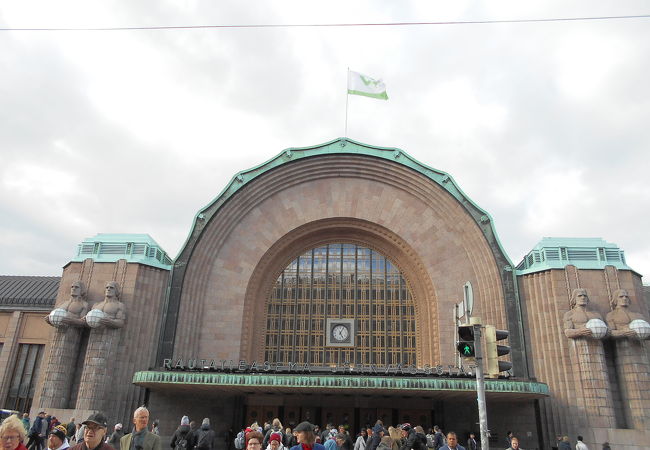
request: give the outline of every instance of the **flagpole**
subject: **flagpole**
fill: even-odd
[[[345,123],[345,128],[344,137],[347,138],[347,133],[348,113],[348,107],[349,95],[348,91],[349,75],[349,67],[347,68],[346,87],[346,102]]]

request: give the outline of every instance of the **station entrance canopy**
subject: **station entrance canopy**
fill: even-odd
[[[156,371],[142,371],[134,374],[133,384],[155,391],[173,393],[189,393],[209,395],[215,393],[230,393],[234,395],[251,394],[340,394],[384,396],[393,397],[415,396],[434,399],[470,399],[476,396],[476,378],[466,377],[438,376],[431,377],[405,376],[371,376],[351,374],[282,374],[250,373]],[[509,379],[485,380],[486,399],[497,400],[530,400],[549,396],[549,390],[547,384],[530,381],[521,381]]]

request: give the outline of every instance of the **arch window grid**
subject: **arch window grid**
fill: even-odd
[[[414,305],[408,286],[396,265],[380,253],[368,248],[351,244],[336,243],[314,248],[299,256],[290,263],[277,278],[268,301],[265,340],[265,360],[285,364],[289,362],[308,363],[315,366],[374,364],[380,366],[400,364],[404,366],[416,364],[416,351]],[[327,347],[325,338],[327,318],[351,318],[355,320],[355,346],[346,348]]]

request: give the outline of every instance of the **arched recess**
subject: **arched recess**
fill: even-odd
[[[341,217],[314,221],[303,225],[287,233],[266,252],[255,268],[247,286],[244,303],[244,309],[247,313],[242,325],[241,354],[243,358],[260,361],[264,359],[264,342],[266,318],[266,305],[275,281],[280,273],[297,255],[316,246],[339,242],[366,246],[381,253],[394,262],[399,268],[410,288],[414,301],[416,316],[417,364],[420,366],[438,361],[440,356],[437,301],[433,284],[416,251],[397,235],[384,227],[370,222],[354,218]]]

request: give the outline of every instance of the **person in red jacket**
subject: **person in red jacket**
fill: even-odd
[[[2,450],[27,450],[27,449],[24,443],[26,439],[26,432],[22,421],[14,414],[5,419],[0,426],[0,445]]]

